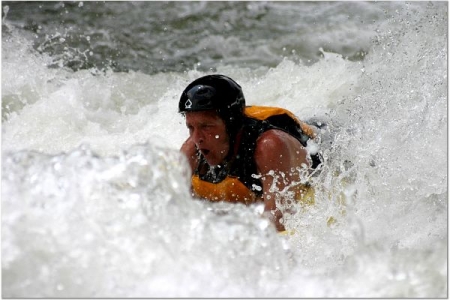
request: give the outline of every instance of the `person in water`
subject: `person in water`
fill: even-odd
[[[315,135],[313,128],[297,119],[290,111],[280,108],[256,106],[247,106],[240,85],[225,75],[208,75],[197,79],[190,83],[182,93],[179,103],[179,112],[184,115],[187,128],[189,129],[189,136],[180,149],[185,154],[192,170],[192,191],[194,196],[212,201],[240,202],[248,205],[260,201],[264,202],[264,212],[274,224],[279,232],[286,230],[281,221],[283,215],[281,206],[286,204],[288,195],[300,201],[308,191],[308,184],[300,183],[300,173],[316,167],[321,162],[317,155],[310,155],[306,148],[308,140],[314,139]]]

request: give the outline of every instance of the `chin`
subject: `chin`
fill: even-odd
[[[221,163],[219,163],[215,161],[211,162],[212,161],[207,160],[208,165],[212,167],[214,167],[220,164]]]
[[[212,159],[206,159],[206,163],[207,162],[209,166],[214,167],[220,164],[223,161],[220,161]]]

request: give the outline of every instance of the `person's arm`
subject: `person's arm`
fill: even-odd
[[[191,139],[192,138],[188,138],[183,144],[180,150],[186,157],[188,160],[188,162],[192,172],[194,172],[194,171],[198,164],[198,159],[197,150],[195,144]]]
[[[293,173],[292,171],[299,167],[305,166],[309,166],[306,149],[295,138],[284,132],[279,130],[269,130],[261,135],[257,141],[255,152],[255,158],[257,170],[262,177],[263,191],[263,198],[265,206],[265,214],[275,225],[278,231],[285,230],[284,225],[279,222],[283,216],[281,211],[277,206],[277,199],[282,202],[281,196],[279,191],[282,191],[294,181],[298,181],[298,172]]]

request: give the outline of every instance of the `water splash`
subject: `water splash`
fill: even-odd
[[[8,171],[2,177],[3,221],[2,247],[3,291],[8,297],[57,297],[172,296],[212,296],[223,286],[235,286],[224,290],[223,295],[240,295],[244,287],[257,279],[261,281],[282,277],[287,267],[284,251],[273,228],[253,210],[226,206],[212,210],[190,197],[189,178],[185,160],[178,151],[170,151],[146,144],[135,146],[120,156],[101,158],[85,147],[63,154],[53,156],[35,152],[22,152],[5,156],[2,163]],[[201,281],[188,287],[184,283],[199,274],[216,277],[215,284],[205,289]],[[251,273],[229,266],[230,259],[235,263],[244,263],[251,267]],[[176,285],[184,286],[182,290],[174,291]],[[30,282],[29,274],[35,274]]]
[[[193,200],[190,194],[187,170],[177,150],[187,135],[182,118],[175,113],[180,91],[192,80],[206,74],[200,70],[149,75],[138,72],[125,73],[94,70],[73,71],[63,68],[49,68],[53,58],[34,50],[26,33],[13,29],[3,33],[2,56],[2,161],[2,274],[4,295],[12,297],[244,297],[444,297],[447,293],[447,185],[446,162],[447,126],[446,13],[438,3],[396,5],[398,12],[386,11],[389,21],[377,25],[370,51],[360,60],[347,60],[342,55],[322,50],[320,60],[313,64],[286,58],[274,67],[248,68],[225,64],[217,66],[217,71],[235,78],[243,87],[249,104],[287,107],[302,119],[314,118],[326,124],[321,145],[326,162],[320,174],[312,179],[316,191],[315,206],[299,210],[288,225],[297,233],[279,237],[266,220],[260,217],[261,208],[223,204],[215,205]]]

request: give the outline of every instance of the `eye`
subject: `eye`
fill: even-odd
[[[203,130],[209,131],[214,129],[215,127],[215,125],[213,124],[209,124],[209,123],[207,124],[203,124],[201,127],[202,131]]]

